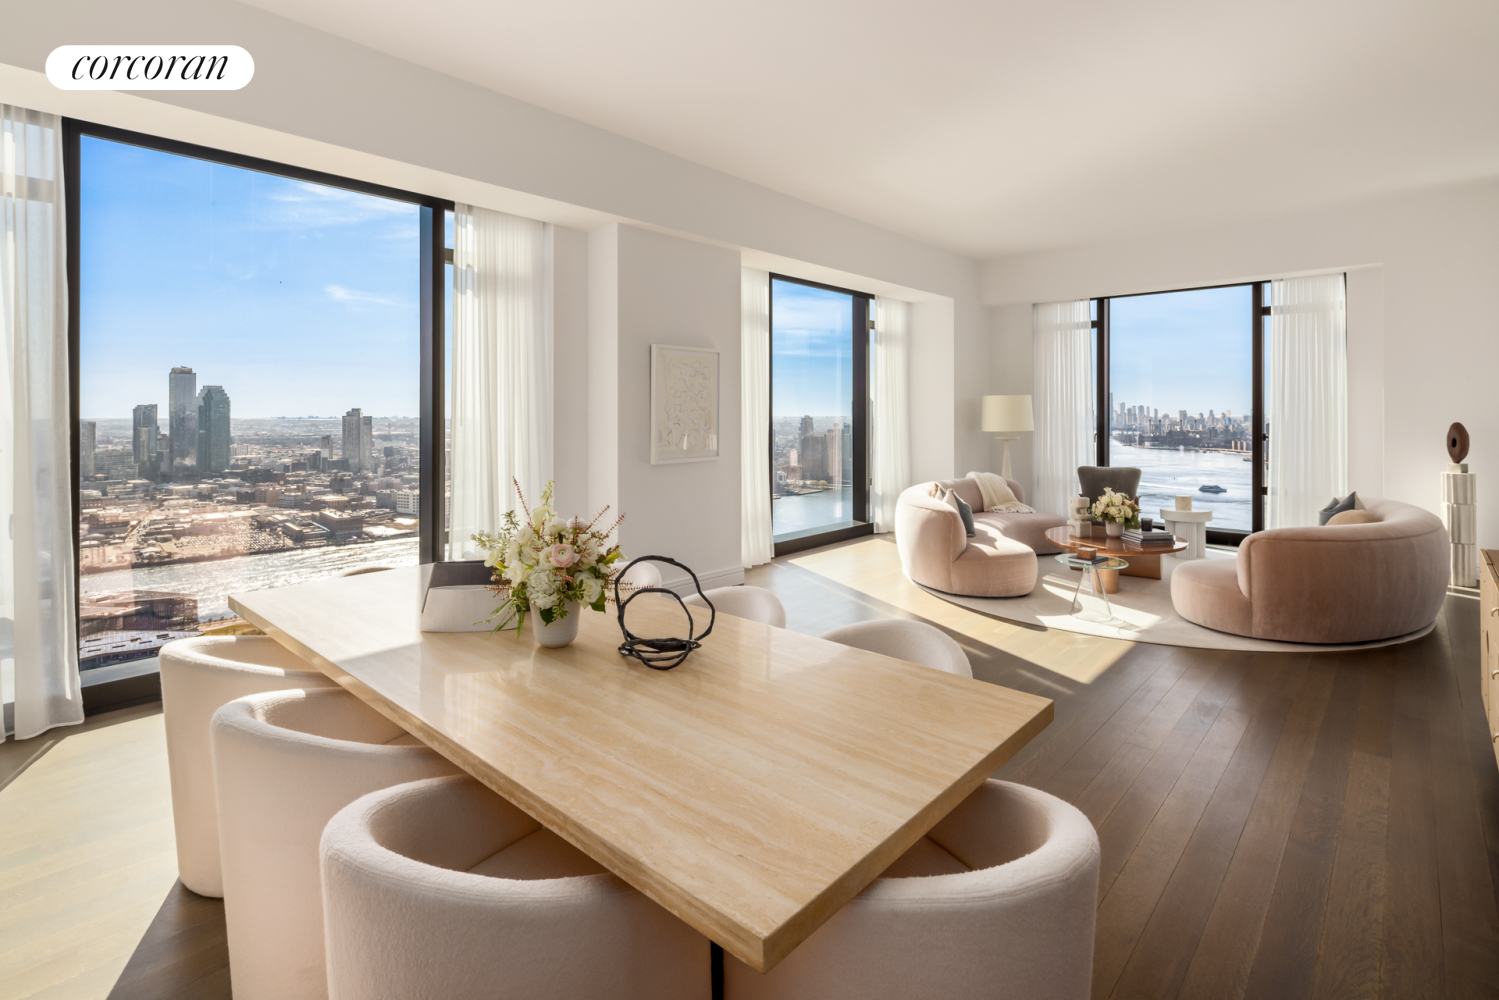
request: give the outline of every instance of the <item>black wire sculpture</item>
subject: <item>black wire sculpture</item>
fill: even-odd
[[[616,575],[614,583],[619,625],[624,639],[618,650],[621,655],[635,658],[648,667],[658,670],[669,670],[681,664],[692,651],[700,647],[702,641],[711,633],[716,617],[716,608],[704,594],[694,570],[668,556],[646,555],[632,560]],[[694,635],[695,624],[690,610],[681,597],[671,590],[661,587],[649,587],[637,589],[627,599],[620,598],[620,584],[627,572],[638,563],[648,561],[665,563],[685,570],[691,577],[698,594],[710,611],[710,618],[707,626],[701,634]],[[635,635],[625,625],[625,614],[628,604],[640,595],[648,593],[664,594],[676,600],[687,616],[689,624],[688,637],[642,638]]]

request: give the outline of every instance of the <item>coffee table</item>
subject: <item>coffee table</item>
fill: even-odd
[[[1057,561],[1081,572],[1071,606],[1071,615],[1084,620],[1100,622],[1113,620],[1112,609],[1106,594],[1118,591],[1117,574],[1129,566],[1126,560],[1111,556],[1100,562],[1096,562],[1078,557],[1070,553],[1055,555]],[[1106,614],[1100,616],[1097,612],[1085,610],[1081,605],[1080,594],[1084,578],[1090,580],[1090,591],[1103,600]]]
[[[1119,570],[1121,575],[1154,579],[1161,579],[1160,555],[1182,552],[1188,548],[1188,541],[1173,535],[1173,544],[1145,546],[1138,543],[1126,542],[1121,538],[1095,534],[1087,538],[1072,536],[1070,527],[1064,525],[1047,530],[1045,536],[1049,541],[1071,553],[1075,553],[1079,545],[1096,547],[1103,554],[1120,557],[1127,560],[1127,566]]]

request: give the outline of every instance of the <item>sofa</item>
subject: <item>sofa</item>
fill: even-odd
[[[1066,518],[1050,514],[985,512],[976,479],[939,480],[936,484],[952,490],[973,508],[976,535],[969,537],[956,509],[929,496],[934,484],[930,481],[909,487],[898,497],[895,520],[896,542],[905,575],[914,582],[941,592],[978,597],[1007,597],[1027,595],[1034,589],[1038,574],[1037,554],[1052,554],[1063,551],[1045,538],[1047,529],[1066,525]],[[1007,480],[1018,501],[1024,500],[1020,484]]]
[[[1448,536],[1441,521],[1427,510],[1395,501],[1364,497],[1364,508],[1378,520],[1368,523],[1329,524],[1325,526],[1273,529],[1251,534],[1240,544],[1236,560],[1199,560],[1176,565],[1171,576],[1171,594],[1176,611],[1188,621],[1219,631],[1257,638],[1308,643],[1354,643],[1391,638],[1420,630],[1433,622],[1443,602],[1450,573]]]

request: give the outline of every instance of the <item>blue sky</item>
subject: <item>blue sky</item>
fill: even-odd
[[[134,404],[157,403],[165,424],[168,369],[181,364],[196,369],[199,385],[222,384],[231,398],[234,417],[333,416],[355,406],[374,416],[415,416],[419,413],[418,209],[412,205],[91,138],[82,139],[81,235],[81,417],[129,417]]]
[[[852,296],[789,282],[773,281],[772,410],[773,417],[828,416],[847,416],[851,413],[852,385]]]
[[[1185,409],[1191,414],[1230,411],[1236,415],[1250,413],[1252,393],[1251,287],[1238,286],[1112,299],[1110,305],[1111,386],[1114,404],[1143,405],[1169,412]]]

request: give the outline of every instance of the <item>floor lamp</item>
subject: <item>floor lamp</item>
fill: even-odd
[[[995,438],[1005,442],[1001,475],[1007,480],[1013,479],[1010,450],[1011,443],[1018,438],[1011,435],[1020,432],[1030,432],[1034,430],[1032,399],[1031,395],[992,395],[983,397],[982,414],[982,431],[999,435]]]

